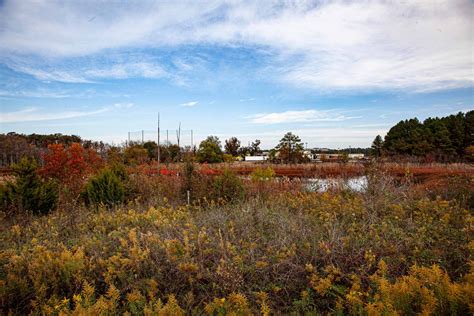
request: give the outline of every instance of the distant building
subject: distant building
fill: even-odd
[[[348,154],[349,159],[355,160],[364,159],[365,157],[366,156],[362,153],[357,153],[359,154]]]
[[[245,158],[244,158],[246,162],[260,162],[265,161],[269,158],[266,156],[245,156]]]

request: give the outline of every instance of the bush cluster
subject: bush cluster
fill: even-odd
[[[114,168],[113,170],[105,169],[95,176],[91,178],[85,187],[83,195],[86,205],[101,206],[110,207],[122,204],[125,200],[125,188],[123,182],[126,177],[122,169]]]

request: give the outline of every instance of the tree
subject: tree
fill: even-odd
[[[158,147],[156,142],[152,141],[148,141],[143,144],[143,147],[147,150],[148,158],[151,160],[157,159],[157,149]]]
[[[422,124],[417,118],[408,120],[401,121],[389,130],[385,138],[384,145],[384,150],[391,154],[398,155],[409,155],[418,156],[431,150],[429,143],[423,135],[426,135]]]
[[[447,160],[451,157],[456,153],[456,146],[453,146],[450,136],[450,133],[447,128],[444,121],[437,118],[433,119],[430,118],[424,121],[425,133],[425,137],[429,144],[431,150],[424,153],[427,154],[432,153],[439,160]],[[460,141],[462,146],[462,138]]]
[[[208,136],[207,139],[201,142],[197,154],[197,158],[199,162],[203,162],[214,163],[223,162],[223,154],[220,141],[217,136]]]
[[[371,148],[371,154],[377,158],[381,157],[382,153],[383,141],[382,137],[379,135],[377,135],[373,142]]]
[[[253,156],[257,155],[262,152],[261,151],[260,147],[261,141],[257,139],[255,141],[251,143],[249,150],[251,155]]]
[[[161,146],[160,144],[160,158],[161,162],[165,162],[167,163],[172,162],[179,161],[180,157],[181,149],[177,144],[172,144],[168,143],[168,144]]]
[[[130,165],[135,165],[142,164],[148,161],[148,151],[140,144],[136,144],[132,143],[125,149],[124,154],[124,158],[126,163]]]
[[[84,181],[88,175],[99,169],[102,164],[102,160],[93,149],[85,149],[80,143],[72,143],[69,147],[65,148],[63,144],[53,144],[48,146],[48,151],[43,155],[44,165],[40,172],[43,177],[57,180],[63,185],[68,188],[68,192],[72,194],[78,194],[82,187]]]
[[[37,174],[37,165],[34,160],[24,157],[18,164],[14,164],[12,168],[16,176],[16,181],[12,183],[8,183],[4,186],[0,186],[0,206],[4,207],[8,209],[12,208],[24,212],[29,211],[35,214],[46,214],[53,210],[56,206],[58,198],[58,189],[56,184],[51,180],[43,182]]]
[[[246,158],[244,157],[247,156],[250,152],[249,147],[243,146],[245,147],[240,147],[238,151],[238,155],[242,157],[242,158]]]
[[[280,160],[289,163],[296,163],[304,161],[304,148],[303,144],[298,136],[288,132],[283,137],[275,148],[278,152]]]
[[[231,155],[235,157],[236,156],[238,156],[240,146],[241,142],[235,137],[232,137],[225,141],[225,149],[226,153]]]
[[[473,144],[474,130],[474,111],[470,111],[465,114],[461,112],[455,115],[439,118],[427,118],[422,124],[417,118],[401,121],[390,129],[385,138],[383,145],[384,153],[391,155],[402,155],[422,157],[432,156],[438,160],[447,161],[459,160],[463,158],[467,160],[466,148]]]

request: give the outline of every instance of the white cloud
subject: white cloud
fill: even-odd
[[[268,124],[291,123],[299,123],[308,122],[325,121],[334,122],[347,120],[352,119],[357,117],[348,117],[340,113],[331,110],[321,111],[312,109],[310,110],[290,111],[270,113],[264,113],[252,115],[248,117],[252,123],[261,124]]]
[[[52,70],[46,70],[33,68],[25,66],[19,66],[17,67],[11,67],[16,71],[22,72],[30,75],[41,81],[56,81],[70,83],[88,83],[93,82],[80,75],[71,73],[70,71]]]
[[[132,108],[134,105],[134,103],[116,103],[115,102],[114,107],[119,109],[126,108],[124,109]]]
[[[99,69],[89,70],[85,71],[85,76],[93,78],[107,78],[122,79],[134,77],[153,78],[158,78],[162,77],[166,75],[166,71],[160,66],[156,64],[145,62],[140,62],[136,63],[129,63],[113,65],[112,67]]]
[[[22,54],[65,58],[88,55],[122,49],[156,47],[174,47],[182,45],[207,44],[237,47],[241,46],[264,50],[268,53],[269,75],[284,82],[314,89],[408,89],[421,91],[472,86],[472,51],[473,3],[467,0],[437,1],[422,0],[406,2],[373,1],[291,2],[268,1],[248,2],[220,1],[192,2],[146,2],[138,6],[134,3],[105,2],[92,6],[86,2],[22,1],[6,1],[0,9],[0,54],[6,56]],[[156,77],[162,75],[159,70],[149,70],[148,64],[136,72],[119,67],[92,71],[89,76],[99,78],[109,76],[121,78],[132,76]],[[44,73],[34,72],[42,80],[80,81],[92,79],[86,74],[70,76],[60,71]],[[189,69],[189,65],[178,60],[174,63],[182,70]]]
[[[186,107],[192,107],[198,104],[198,101],[192,101],[188,102],[180,104],[181,106]]]
[[[59,90],[57,91],[45,89],[26,89],[22,90],[17,88],[16,89],[0,90],[0,97],[12,97],[17,98],[15,97],[38,98],[56,98],[54,99],[67,98],[75,95],[69,91]]]
[[[167,74],[165,70],[159,65],[155,63],[145,62],[117,63],[111,66],[107,67],[100,65],[94,68],[88,69],[75,68],[70,66],[64,68],[47,65],[25,66],[17,62],[8,64],[10,68],[16,71],[28,74],[42,81],[55,81],[69,83],[92,83],[99,79],[107,78],[112,79],[123,79],[140,77],[141,78],[156,78],[165,77]]]
[[[32,107],[17,111],[11,112],[0,112],[0,123],[16,123],[20,122],[41,121],[53,120],[66,119],[88,116],[97,114],[105,112],[109,110],[108,108],[103,108],[98,110],[92,111],[75,111],[53,112],[46,112],[38,108]]]

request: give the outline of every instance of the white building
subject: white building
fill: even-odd
[[[245,156],[245,161],[252,162],[260,162],[265,161],[269,158],[266,156]]]

